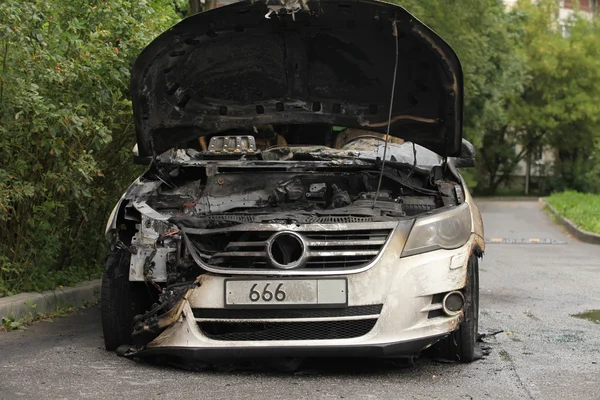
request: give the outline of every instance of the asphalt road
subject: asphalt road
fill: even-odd
[[[422,358],[414,366],[402,368],[378,361],[352,360],[310,362],[293,375],[256,368],[194,372],[130,361],[103,350],[98,309],[94,308],[48,323],[40,322],[23,331],[0,333],[0,399],[180,399],[279,399],[284,398],[371,399],[600,399],[600,325],[571,315],[600,308],[600,246],[586,245],[566,236],[540,209],[537,202],[479,202],[486,228],[486,237],[491,241],[481,266],[481,332],[504,331],[486,339],[492,352],[482,360],[471,364],[442,364]],[[504,240],[526,239],[531,244],[503,244]]]

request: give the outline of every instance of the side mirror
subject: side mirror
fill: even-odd
[[[472,143],[471,143],[465,139],[462,139],[461,153],[460,157],[454,158],[454,164],[456,168],[467,168],[475,166],[475,149]]]

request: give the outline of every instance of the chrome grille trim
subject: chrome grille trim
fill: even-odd
[[[385,239],[378,240],[342,240],[324,241],[308,240],[307,242],[308,246],[313,247],[321,247],[344,246],[362,246],[377,245],[381,245],[385,244]]]
[[[255,242],[231,242],[227,245],[226,249],[230,247],[255,247],[262,246],[262,247],[266,246],[267,242],[265,241],[257,241]]]
[[[212,256],[215,257],[226,257],[224,256],[231,257],[266,257],[268,253],[264,252],[249,252],[251,251],[246,252],[232,251],[230,252],[222,252],[216,253]]]
[[[396,227],[400,222],[392,221],[390,222],[368,223],[296,225],[280,224],[245,224],[226,228],[210,229],[182,228],[187,247],[196,263],[209,272],[232,275],[317,276],[360,273],[372,267],[381,257],[388,245]],[[208,256],[197,251],[192,241],[200,236],[232,232],[262,232],[267,235],[283,231],[290,231],[302,235],[307,245],[307,260],[301,268],[284,270],[271,266],[265,247],[266,240],[260,237],[256,242],[245,239],[229,242],[224,249],[229,251],[219,251],[211,257],[244,258],[255,258],[249,267],[212,265],[201,258]],[[337,261],[333,258],[345,258]],[[360,247],[355,250],[347,248]]]

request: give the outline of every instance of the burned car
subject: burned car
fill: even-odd
[[[475,359],[478,322],[478,261],[484,250],[482,219],[457,168],[474,166],[474,148],[462,138],[463,83],[461,66],[455,53],[442,39],[399,6],[370,0],[322,0],[296,6],[275,6],[259,1],[238,3],[189,17],[154,40],[135,61],[131,87],[139,161],[148,163],[148,170],[129,187],[112,212],[106,230],[110,251],[103,279],[101,309],[105,345],[133,357],[171,355],[206,360],[252,357],[356,356],[375,357],[415,357],[434,344],[448,358],[466,361]]]

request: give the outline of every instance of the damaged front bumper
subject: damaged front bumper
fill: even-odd
[[[445,294],[466,287],[468,259],[484,245],[480,236],[472,234],[468,242],[460,248],[452,250],[438,250],[408,257],[400,258],[403,242],[394,245],[393,241],[369,269],[343,275],[332,275],[317,278],[347,278],[348,302],[344,307],[235,308],[225,305],[225,283],[227,276],[212,274],[200,275],[194,285],[185,289],[177,303],[172,305],[171,311],[153,320],[152,327],[145,322],[137,325],[138,333],[155,331],[152,341],[126,354],[132,357],[166,355],[204,361],[252,357],[323,357],[327,356],[374,357],[413,357],[456,329],[462,318],[462,312],[452,316],[443,312],[441,302]],[[255,275],[238,278],[256,279]],[[306,279],[299,276],[285,279]]]

